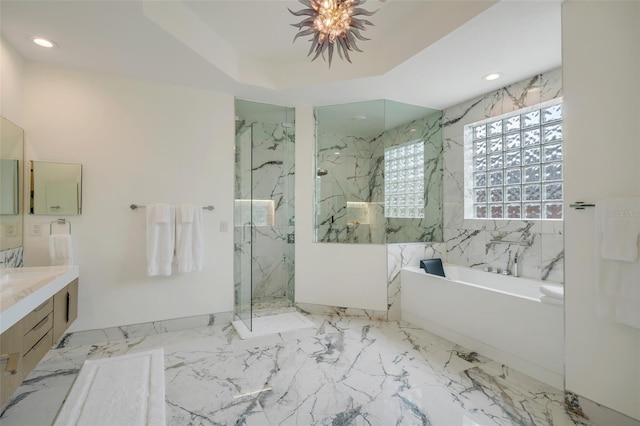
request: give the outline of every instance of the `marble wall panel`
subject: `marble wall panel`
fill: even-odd
[[[482,268],[486,267],[513,270],[513,261],[517,254],[519,262],[519,274],[526,277],[563,283],[563,267],[564,251],[561,221],[487,220],[465,219],[465,170],[470,170],[470,161],[465,162],[464,125],[541,103],[562,96],[561,69],[555,69],[532,77],[444,110],[443,131],[444,181],[443,187],[444,207],[444,237],[446,244],[448,261],[466,266]],[[504,243],[489,243],[501,238]],[[525,245],[508,243],[514,241]]]
[[[22,246],[18,247],[0,251],[0,270],[7,268],[18,268],[23,266],[23,255],[24,251]]]
[[[235,285],[237,296],[242,276],[239,271],[243,259],[250,255],[251,261],[252,297],[254,301],[283,297],[293,297],[294,268],[292,243],[287,242],[294,231],[294,192],[295,170],[293,161],[294,143],[293,129],[284,123],[270,123],[254,122],[243,125],[238,131],[238,138],[246,138],[240,149],[250,149],[251,153],[239,152],[236,159],[236,199],[254,200],[253,216],[238,214],[239,209],[236,205],[235,248]],[[251,155],[251,162],[238,161],[241,156]],[[251,175],[250,184],[240,185],[243,179],[247,179]],[[243,241],[248,241],[247,232],[251,232],[251,246]],[[249,221],[254,221],[254,227],[242,227]],[[244,207],[245,211],[252,209],[249,205]]]
[[[442,241],[443,236],[442,229],[442,114],[438,112],[385,131],[373,137],[344,136],[329,132],[318,132],[317,137],[317,169],[327,171],[325,175],[317,177],[316,227],[318,241],[327,242],[372,243],[376,244],[424,241]],[[425,218],[386,218],[384,214],[384,148],[419,139],[425,140]],[[366,223],[356,218],[353,211],[359,207],[353,203],[367,203]],[[359,223],[369,227],[348,228]]]

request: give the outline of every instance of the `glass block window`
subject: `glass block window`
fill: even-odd
[[[385,217],[400,218],[424,218],[425,197],[424,192],[424,140],[415,140],[409,142],[385,148],[384,158],[385,162],[384,168],[385,196]]]
[[[472,217],[482,219],[563,219],[563,162],[562,104],[560,99],[498,117],[471,124],[466,127],[465,144],[472,153],[468,157],[472,170],[466,181],[471,190]]]

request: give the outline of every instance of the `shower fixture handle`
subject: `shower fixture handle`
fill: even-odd
[[[246,236],[246,232],[247,226],[251,226],[251,222],[245,222],[243,225],[242,233],[242,237],[243,243],[247,243],[248,242]]]
[[[251,227],[249,232],[253,233],[255,226],[250,220],[249,222],[245,222],[243,225],[242,236],[243,243],[247,243],[251,242],[251,238],[250,237],[248,241],[247,239],[247,227]],[[251,237],[253,236],[252,234]]]

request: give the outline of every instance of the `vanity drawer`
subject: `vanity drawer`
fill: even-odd
[[[36,308],[24,318],[24,322],[23,329],[27,332],[42,321],[42,320],[53,311],[53,298],[50,298],[42,304]]]
[[[28,353],[25,354],[23,358],[23,367],[26,372],[31,372],[48,351],[51,347],[53,343],[52,336],[54,332],[50,329],[46,334],[46,335],[39,340]]]
[[[38,323],[30,330],[24,335],[23,344],[23,353],[27,353],[53,326],[53,313],[50,313]]]

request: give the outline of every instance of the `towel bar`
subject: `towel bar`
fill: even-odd
[[[71,222],[66,219],[62,218],[50,222],[50,236],[52,233],[52,226],[55,222],[56,223],[60,225],[68,225],[69,232],[67,233],[71,234]]]
[[[580,201],[578,201],[575,203],[570,204],[570,207],[578,210],[582,210],[586,208],[587,207],[595,207],[595,204],[591,203],[587,203]]]
[[[146,205],[131,204],[129,207],[133,210],[140,208],[146,208]],[[209,206],[204,206],[201,208],[211,211],[215,210],[213,205],[207,205]]]

